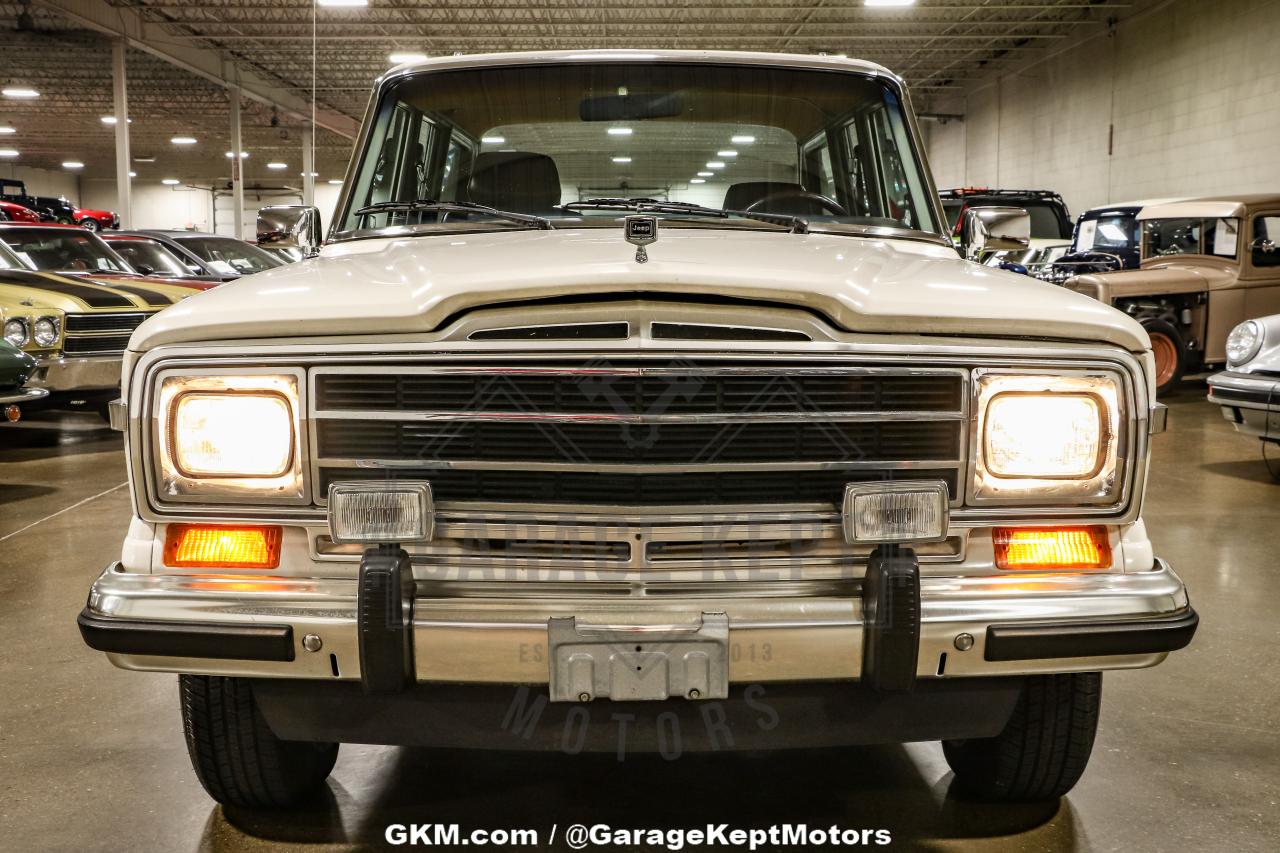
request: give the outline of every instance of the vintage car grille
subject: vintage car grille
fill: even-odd
[[[116,355],[124,352],[131,334],[150,314],[146,312],[113,312],[88,314],[67,314],[64,319],[63,354],[73,356],[100,355]]]
[[[963,463],[967,402],[965,374],[960,370],[779,363],[753,365],[679,362],[662,365],[595,364],[564,367],[420,367],[406,368],[324,367],[313,370],[312,412],[317,492],[322,500],[330,482],[375,479],[428,479],[438,502],[537,503],[601,506],[839,504],[845,483],[865,480],[942,479],[957,497]]]

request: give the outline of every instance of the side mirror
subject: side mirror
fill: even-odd
[[[318,255],[321,243],[321,218],[318,208],[306,206],[274,206],[259,209],[257,220],[257,241],[259,245],[299,249],[305,259]]]
[[[145,264],[134,263],[134,268],[138,273],[144,276],[152,276],[156,271],[154,268]]]
[[[960,245],[961,253],[967,260],[978,261],[988,252],[1010,250],[1026,250],[1030,244],[1030,216],[1023,208],[1007,207],[971,207],[964,210],[961,222]]]

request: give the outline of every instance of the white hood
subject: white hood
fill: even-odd
[[[1135,321],[1098,301],[1031,278],[962,261],[947,247],[908,240],[664,226],[646,264],[635,263],[635,248],[623,240],[620,228],[451,234],[344,242],[328,247],[319,258],[247,277],[188,299],[147,321],[134,334],[129,348],[141,352],[165,344],[256,338],[430,332],[461,310],[519,300],[581,294],[680,293],[721,295],[795,304],[817,310],[845,330],[858,332],[1037,337],[1109,342],[1136,352],[1149,347],[1147,335]]]

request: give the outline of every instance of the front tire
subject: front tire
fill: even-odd
[[[272,733],[255,701],[248,679],[226,677],[182,675],[179,681],[182,714],[189,757],[199,781],[212,798],[223,805],[257,809],[286,807],[300,802],[322,785],[335,764],[339,744],[286,741]]]
[[[86,217],[80,221],[80,225],[90,231],[97,232],[101,230],[101,225],[97,220],[91,217]]]
[[[1081,778],[1093,747],[1100,708],[1101,672],[1028,676],[1014,712],[1004,730],[994,738],[943,742],[944,756],[955,774],[955,782],[962,792],[979,799],[1004,802],[1035,802],[1055,799],[1066,794]]]

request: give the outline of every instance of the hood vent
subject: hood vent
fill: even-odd
[[[629,334],[629,325],[625,322],[604,322],[555,325],[546,325],[489,329],[473,332],[468,336],[468,340],[487,341],[544,340],[609,340],[626,339]]]
[[[769,328],[761,328],[655,322],[651,327],[652,336],[656,339],[668,339],[714,341],[811,341],[811,337],[799,331]]]

